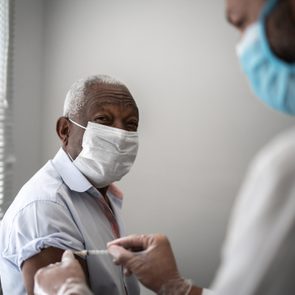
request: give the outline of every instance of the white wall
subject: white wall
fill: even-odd
[[[270,111],[252,95],[240,71],[234,49],[239,35],[225,22],[223,1],[157,0],[142,1],[136,0],[82,0],[44,0],[44,39],[42,96],[39,102],[35,100],[40,90],[38,84],[40,80],[38,72],[40,53],[34,54],[30,48],[40,42],[40,28],[36,26],[24,32],[22,38],[29,38],[30,42],[19,41],[19,52],[24,48],[27,55],[19,60],[17,81],[18,87],[16,105],[17,141],[25,145],[18,147],[18,167],[29,168],[18,171],[16,177],[17,185],[30,176],[35,167],[54,155],[59,145],[55,131],[55,121],[62,111],[63,100],[68,87],[78,78],[97,73],[106,73],[122,80],[128,85],[139,106],[141,114],[140,130],[141,144],[139,154],[133,170],[120,184],[126,193],[124,209],[128,232],[164,232],[170,237],[183,275],[202,285],[209,285],[219,261],[220,250],[231,207],[249,162],[257,150],[267,142],[272,136],[293,123],[291,119]],[[26,0],[37,5],[31,19],[17,21],[29,28],[32,21],[40,23],[38,1]],[[26,92],[26,100],[30,95],[29,91],[34,91],[32,101],[22,101],[22,93]],[[19,1],[22,9],[29,13],[29,7]],[[30,63],[33,54],[39,62]],[[42,108],[41,117],[37,114],[40,103]],[[26,138],[18,137],[21,131]]]
[[[43,1],[35,0],[15,0],[14,58],[13,62],[14,86],[13,96],[14,116],[14,125],[13,129],[14,135],[14,147],[16,158],[14,170],[14,193],[16,193],[22,185],[36,170],[40,168],[42,152],[42,125],[41,106],[43,98],[42,93],[42,70],[43,50],[42,46],[43,40]]]

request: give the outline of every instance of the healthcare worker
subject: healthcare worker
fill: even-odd
[[[230,295],[295,295],[295,289],[295,171],[295,130],[290,130],[276,138],[257,155],[250,168],[249,173],[239,195],[232,215],[226,240],[224,246],[222,261],[211,291],[193,285],[191,281],[183,278],[179,273],[168,238],[160,234],[148,235],[133,235],[116,240],[108,244],[109,253],[114,257],[114,262],[123,265],[126,275],[133,273],[146,286],[158,294],[166,295],[203,295],[207,294]],[[258,97],[273,109],[295,116],[295,0],[227,0],[227,19],[242,32],[242,37],[237,47],[237,53],[243,70],[248,78],[252,88]],[[55,277],[45,269],[37,275],[36,280],[43,292],[47,290],[41,282]],[[59,272],[58,278],[61,286],[67,278],[75,276]],[[72,288],[73,292],[79,284],[86,284],[79,276],[77,286]],[[75,263],[74,257],[67,254],[70,264]],[[63,260],[56,268],[64,267]],[[65,294],[75,294],[70,292]]]
[[[295,130],[293,129],[277,137],[259,153],[254,161],[238,198],[232,215],[226,240],[224,246],[222,261],[212,288],[214,294],[227,295],[295,295],[295,289],[295,163]],[[229,21],[241,30],[243,36],[237,47],[237,53],[243,70],[248,78],[252,88],[257,96],[269,106],[274,109],[295,116],[295,0],[227,0],[227,16]],[[207,294],[196,286],[191,287],[190,281],[183,279],[178,272],[173,254],[167,238],[161,235],[143,235],[123,238],[109,244],[109,250],[115,258],[116,263],[122,264],[129,273],[134,273],[142,283],[159,294]],[[125,250],[134,248],[144,248],[142,253],[135,253]]]

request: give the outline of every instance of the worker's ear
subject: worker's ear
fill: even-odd
[[[57,120],[56,127],[56,131],[59,137],[62,142],[63,146],[66,147],[68,143],[69,134],[70,130],[70,121],[65,117],[61,117]]]

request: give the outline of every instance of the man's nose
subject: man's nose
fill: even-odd
[[[123,120],[115,120],[112,125],[112,127],[124,130],[126,130],[126,127],[122,121]]]

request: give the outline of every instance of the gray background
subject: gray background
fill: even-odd
[[[212,280],[220,258],[220,253],[231,208],[252,157],[274,135],[293,124],[292,119],[269,110],[253,96],[240,69],[235,53],[235,46],[239,39],[238,34],[225,22],[223,1],[193,0],[162,0],[91,0],[16,0],[14,80],[14,132],[16,160],[14,186],[15,193],[48,159],[52,158],[59,147],[59,142],[55,132],[55,120],[61,115],[65,93],[73,82],[79,78],[98,73],[110,74],[128,84],[140,108],[140,149],[136,163],[130,174],[123,179],[119,185],[125,192],[124,212],[128,233],[163,232],[171,239],[180,270],[185,277],[191,278],[200,285],[208,286]]]

